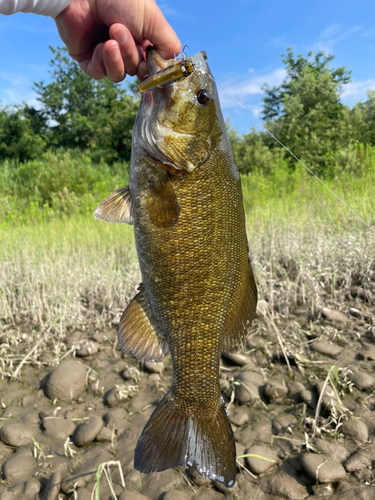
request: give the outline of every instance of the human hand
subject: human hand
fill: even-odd
[[[154,0],[73,0],[55,19],[58,31],[62,40],[66,45],[71,56],[88,75],[96,79],[103,79],[106,75],[110,81],[117,82],[122,81],[128,75],[132,76],[137,75],[140,82],[148,72],[144,57],[144,49],[151,42],[159,53],[164,59],[172,58],[176,52],[180,51],[181,45],[177,36],[164,17]]]

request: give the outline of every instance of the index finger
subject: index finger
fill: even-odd
[[[181,44],[175,32],[166,20],[158,6],[155,4],[153,11],[149,13],[150,17],[145,25],[147,27],[143,32],[143,38],[149,40],[162,58],[167,60],[173,58],[176,53],[180,52],[181,48]]]

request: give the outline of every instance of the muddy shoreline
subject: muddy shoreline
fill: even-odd
[[[239,460],[236,486],[230,490],[203,478],[191,470],[179,469],[144,475],[133,469],[134,450],[138,437],[153,410],[170,386],[172,371],[169,355],[163,364],[141,363],[119,350],[115,340],[115,325],[104,331],[71,331],[64,340],[67,354],[58,366],[54,366],[54,357],[48,350],[25,362],[16,381],[6,377],[0,383],[0,458],[2,469],[0,500],[19,499],[69,499],[90,500],[97,484],[96,474],[100,464],[109,463],[110,476],[102,471],[99,483],[101,500],[112,498],[142,500],[202,500],[255,498],[259,500],[320,498],[369,500],[374,498],[375,422],[375,310],[368,292],[356,287],[337,311],[332,304],[317,311],[314,316],[304,306],[296,307],[284,316],[271,313],[268,302],[262,301],[248,341],[239,356],[223,357],[220,382],[223,395],[227,402],[236,442],[238,455],[253,455]],[[13,341],[4,328],[1,339],[1,347]],[[27,351],[21,342],[13,347],[18,354],[26,355]]]

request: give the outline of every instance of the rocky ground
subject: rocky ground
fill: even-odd
[[[238,461],[237,483],[233,489],[227,490],[218,483],[212,483],[191,470],[179,469],[144,475],[133,469],[133,454],[138,437],[157,403],[169,388],[172,374],[170,356],[163,364],[139,363],[119,350],[115,341],[115,328],[102,332],[73,331],[64,339],[66,356],[56,368],[53,354],[45,350],[37,360],[30,356],[13,379],[5,377],[0,383],[0,462],[2,469],[0,500],[21,499],[53,500],[57,499],[182,500],[251,499],[255,500],[319,498],[369,500],[375,499],[375,443],[375,310],[368,293],[356,287],[340,307],[340,311],[324,307],[313,316],[302,306],[294,308],[287,317],[273,315],[267,302],[261,301],[249,340],[240,354],[223,357],[220,382],[228,407],[237,447]],[[10,342],[5,329],[0,341],[3,346]],[[13,348],[22,352],[22,342]]]

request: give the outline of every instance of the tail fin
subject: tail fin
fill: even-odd
[[[220,404],[215,415],[209,410],[202,416],[202,409],[198,407],[196,412],[188,410],[181,405],[177,405],[171,395],[167,393],[151,416],[140,437],[135,452],[134,467],[144,473],[159,471],[178,466],[194,466],[199,473],[211,479],[215,479],[230,487],[234,485],[236,473],[235,447],[232,429],[226,413],[224,402]]]

